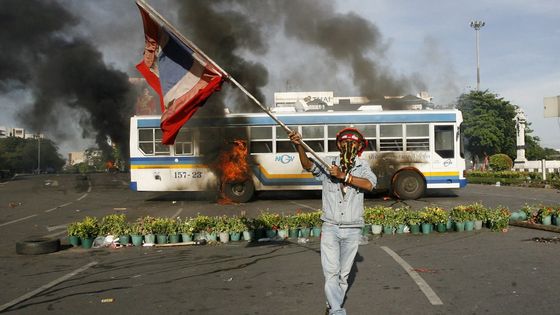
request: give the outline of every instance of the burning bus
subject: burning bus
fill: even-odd
[[[256,191],[279,190],[321,190],[321,183],[313,178],[311,174],[302,169],[295,149],[284,130],[265,113],[246,114],[228,114],[222,117],[195,117],[188,121],[178,134],[175,144],[170,146],[161,144],[160,116],[135,116],[131,118],[130,131],[130,157],[131,189],[139,191],[218,191],[222,198],[236,202],[248,202]],[[467,184],[464,176],[465,164],[460,128],[463,114],[457,110],[412,110],[366,111],[328,111],[279,113],[277,117],[291,129],[298,130],[307,144],[321,157],[339,155],[335,142],[336,133],[342,128],[351,126],[360,130],[369,142],[362,156],[378,177],[377,190],[388,190],[400,199],[416,199],[424,195],[428,189],[461,188]]]

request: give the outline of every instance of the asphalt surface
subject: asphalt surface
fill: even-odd
[[[320,265],[319,240],[311,238],[305,245],[294,242],[234,243],[219,245],[159,248],[83,249],[66,246],[59,252],[36,256],[16,255],[15,243],[31,236],[60,237],[65,245],[65,225],[89,215],[100,217],[110,213],[125,213],[131,220],[147,214],[159,216],[191,216],[201,213],[212,215],[246,213],[251,216],[265,209],[287,214],[299,209],[318,209],[321,205],[320,195],[315,192],[262,193],[252,202],[241,205],[218,205],[213,194],[191,193],[141,193],[129,191],[127,174],[96,174],[85,178],[75,175],[47,175],[24,177],[0,184],[0,280],[2,284],[0,304],[6,314],[100,314],[292,314],[324,314],[323,278]],[[352,274],[346,305],[349,314],[449,314],[558,314],[556,303],[560,280],[560,243],[533,242],[534,237],[554,237],[558,234],[537,230],[511,227],[507,233],[488,231],[435,233],[428,235],[395,235],[376,237],[370,235],[368,244],[360,246]],[[433,204],[445,207],[479,201],[488,206],[502,205],[517,209],[527,203],[560,203],[559,190],[470,185],[464,190],[439,192],[406,204],[416,208]],[[367,199],[365,204],[405,204],[379,195]],[[401,264],[410,265],[409,273]]]

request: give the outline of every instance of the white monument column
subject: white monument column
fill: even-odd
[[[527,123],[526,117],[523,111],[519,107],[516,111],[516,115],[513,120],[514,120],[516,124],[517,134],[517,156],[515,160],[516,165],[518,162],[519,164],[527,162],[525,155],[525,135],[526,121]]]

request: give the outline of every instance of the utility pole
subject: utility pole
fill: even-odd
[[[37,155],[38,162],[38,166],[37,173],[39,176],[40,172],[40,140],[41,134],[39,133],[37,133],[38,147],[38,157]]]
[[[470,26],[475,29],[476,33],[476,46],[477,66],[477,91],[481,90],[480,89],[480,68],[479,47],[479,31],[484,25],[485,27],[485,22],[483,21],[470,21]]]

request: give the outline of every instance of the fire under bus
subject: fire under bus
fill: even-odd
[[[287,137],[286,132],[264,113],[230,114],[218,118],[198,117],[192,118],[181,130],[173,146],[161,145],[160,116],[135,116],[131,118],[130,143],[131,189],[139,191],[219,191],[223,197],[235,202],[246,202],[251,199],[255,191],[280,190],[319,190],[323,187],[310,173],[302,169],[296,150]],[[354,127],[360,130],[369,142],[361,158],[366,160],[378,178],[377,191],[386,190],[403,199],[416,199],[424,195],[427,190],[461,188],[466,186],[464,157],[461,132],[462,114],[457,110],[402,110],[404,111],[300,112],[278,114],[277,117],[293,130],[298,130],[307,144],[321,157],[338,156],[335,140],[336,133],[344,127]]]

